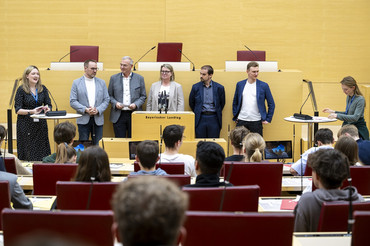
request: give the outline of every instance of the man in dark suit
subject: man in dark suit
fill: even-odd
[[[77,121],[80,141],[88,140],[90,134],[91,134],[94,145],[97,145],[103,135],[104,113],[109,104],[109,97],[106,85],[104,80],[95,77],[97,72],[97,62],[94,60],[88,60],[84,62],[84,76],[73,81],[70,96],[70,106],[78,112],[76,113],[82,114],[82,117],[78,118]]]
[[[212,80],[213,73],[213,69],[210,65],[206,65],[201,68],[200,77],[201,81],[193,85],[189,97],[189,104],[192,110],[195,114],[195,132],[196,138],[219,138],[221,127],[222,129],[222,111],[224,107],[225,103],[225,93],[224,86]]]
[[[115,137],[120,138],[131,138],[131,115],[133,111],[138,110],[142,110],[142,106],[146,99],[146,95],[144,79],[141,75],[132,72],[133,60],[128,56],[124,56],[120,64],[120,68],[122,72],[111,76],[108,91],[110,97],[110,101],[112,106],[110,117],[110,119],[113,124],[115,135]]]
[[[262,81],[257,79],[259,72],[259,67],[258,63],[253,61],[248,63],[247,68],[248,79],[241,81],[237,83],[233,101],[233,120],[236,121],[236,126],[244,126],[252,132],[258,133],[262,136],[263,129],[262,124],[266,124],[271,123],[275,108],[275,104],[268,84]],[[267,101],[268,109],[266,112],[265,99]]]

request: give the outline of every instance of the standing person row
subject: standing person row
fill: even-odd
[[[346,111],[336,111],[329,108],[325,108],[322,112],[331,114],[327,118],[343,120],[343,126],[349,124],[355,125],[358,129],[359,134],[361,138],[365,140],[369,140],[369,132],[364,119],[364,109],[366,104],[365,99],[359,88],[355,79],[351,76],[347,76],[340,81],[343,92],[347,95],[346,102]]]
[[[115,137],[124,138],[131,138],[131,116],[133,111],[137,110],[141,110],[146,98],[145,84],[143,76],[132,72],[133,62],[132,58],[128,56],[124,56],[121,61],[120,65],[121,73],[116,74],[111,76],[108,89],[110,100],[112,107],[110,116],[110,120],[113,124],[115,135]]]
[[[35,65],[30,65],[25,69],[21,80],[23,83],[17,90],[15,97],[15,111],[17,115],[17,151],[19,160],[37,161],[41,161],[43,157],[47,156],[51,153],[48,135],[48,129],[46,120],[42,119],[31,118],[31,115],[38,114],[45,112],[45,113],[51,110],[51,100],[50,100],[47,88],[42,84],[39,70]]]
[[[82,114],[82,117],[78,118],[77,122],[79,134],[79,140],[82,141],[88,140],[90,134],[94,145],[97,145],[103,135],[104,113],[109,104],[109,96],[106,85],[104,80],[95,77],[98,69],[96,60],[86,60],[84,63],[84,75],[81,77],[73,81],[70,97],[70,106],[78,112],[76,113]]]
[[[244,126],[252,132],[258,133],[263,137],[263,124],[265,125],[271,123],[274,112],[275,106],[274,100],[268,84],[262,81],[257,79],[259,72],[259,64],[256,62],[248,62],[247,69],[248,78],[237,83],[233,101],[233,120],[236,121],[236,126]],[[268,107],[266,111],[265,101],[267,102]]]

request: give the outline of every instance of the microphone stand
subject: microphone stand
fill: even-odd
[[[260,61],[260,60],[256,55],[248,46],[244,45],[253,55],[256,59],[256,61]]]
[[[191,63],[192,63],[193,66],[192,71],[195,71],[195,66],[193,62],[183,53],[181,49],[178,49],[179,52]]]
[[[69,52],[61,58],[60,58],[58,62],[61,62],[62,59],[71,54],[79,50],[80,49],[76,49],[74,50],[70,52]]]
[[[145,54],[138,59],[138,60],[134,65],[134,69],[132,70],[136,71],[136,67],[135,67],[138,62],[144,57],[152,50],[156,48],[156,46],[153,46],[152,48],[148,50]]]

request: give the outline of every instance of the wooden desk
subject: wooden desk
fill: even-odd
[[[99,143],[99,146],[103,148],[107,153],[110,159],[115,158],[119,158],[123,159],[124,158],[129,159],[129,142],[135,140],[128,138],[102,138]],[[190,140],[184,139],[181,147],[179,152],[183,154],[187,154],[195,157],[196,151],[196,146],[199,141],[212,141],[220,144],[223,149],[227,154],[227,141],[222,138],[218,138],[214,139],[198,139]],[[164,144],[163,142],[162,153],[164,150]]]
[[[28,199],[29,198],[33,205],[33,210],[50,210],[56,198],[56,196],[49,196],[37,195],[39,196],[31,195],[27,195]]]
[[[284,176],[282,180],[282,191],[301,191],[301,177],[299,176]],[[312,177],[310,176],[304,176],[303,179],[303,189],[307,188],[305,187],[312,183]]]
[[[294,233],[293,236],[293,241],[292,245],[295,246],[313,246],[311,245],[320,246],[350,246],[351,244],[351,236],[344,232],[336,232],[334,233]]]

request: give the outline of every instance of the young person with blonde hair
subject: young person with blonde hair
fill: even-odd
[[[261,162],[263,157],[263,152],[266,146],[265,142],[261,135],[257,133],[249,133],[245,138],[243,148],[244,146],[244,151],[245,157],[244,161],[247,162]]]

